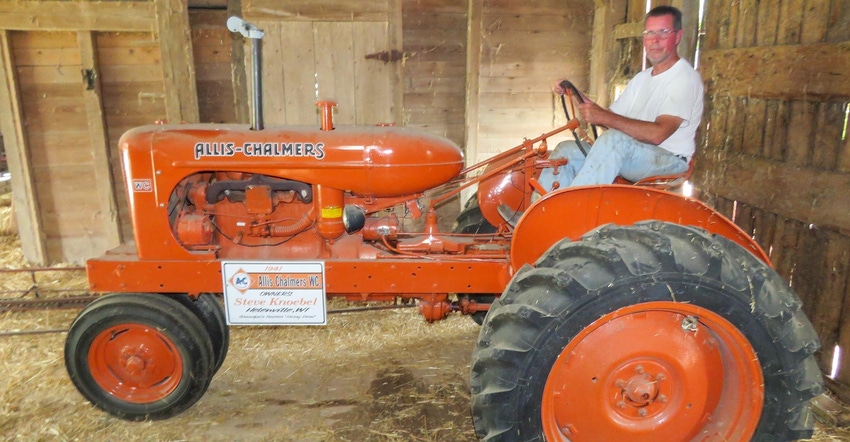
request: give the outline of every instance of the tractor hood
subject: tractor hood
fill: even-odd
[[[327,130],[306,126],[271,127],[257,132],[244,125],[221,125],[182,124],[141,126],[122,135],[120,147],[127,171],[134,175],[134,170],[150,176],[126,176],[127,181],[143,179],[173,181],[198,171],[226,171],[262,174],[348,191],[355,195],[367,197],[388,197],[422,192],[453,179],[463,167],[463,156],[459,147],[449,140],[415,129],[390,126],[345,126]],[[149,167],[133,167],[135,161],[144,161]],[[178,175],[165,178],[164,173]]]

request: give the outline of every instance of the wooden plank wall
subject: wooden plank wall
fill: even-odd
[[[831,387],[846,400],[850,399],[850,226],[850,142],[846,135],[847,109],[850,90],[850,5],[844,0],[784,0],[780,2],[708,2],[704,51],[701,57],[701,69],[707,88],[704,134],[697,154],[694,178],[697,191],[750,234],[768,251],[777,271],[791,282],[820,336],[823,347],[818,360],[824,373],[830,373],[835,345],[843,348],[838,376]]]
[[[21,102],[21,114],[30,153],[31,175],[39,191],[36,196],[48,256],[59,256],[84,254],[90,243],[95,242],[95,247],[104,248],[104,239],[99,231],[109,214],[102,212],[97,198],[98,184],[91,172],[94,168],[92,155],[85,155],[78,147],[91,144],[80,73],[82,68],[76,32],[11,32],[10,37],[11,52],[14,60]]]
[[[478,116],[469,126],[467,136],[476,140],[477,146],[468,146],[468,163],[478,162],[521,143],[524,138],[533,138],[563,123],[564,118],[551,91],[551,83],[560,78],[570,78],[581,90],[588,90],[589,54],[591,46],[594,5],[592,1],[571,0],[566,6],[562,0],[542,0],[533,2],[482,2],[479,9],[480,23],[471,23],[470,32],[480,32],[480,45],[469,49],[477,52],[478,65],[467,67],[476,78],[477,93],[470,105]]]
[[[189,17],[192,39],[193,57],[195,66],[199,113],[199,121],[205,123],[228,123],[241,122],[237,116],[236,95],[234,91],[231,67],[232,56],[231,33],[226,26],[228,15],[227,10],[199,9],[189,11]],[[242,99],[247,101],[248,97],[243,95]],[[247,95],[247,90],[241,92]]]
[[[395,65],[366,56],[384,51],[400,50],[390,43],[388,0],[374,0],[354,2],[324,2],[298,1],[282,3],[270,0],[247,0],[242,2],[244,17],[266,32],[263,41],[263,107],[266,125],[289,124],[317,124],[319,120],[315,103],[319,100],[335,100],[338,106],[333,120],[339,125],[393,123],[396,114],[393,101],[395,94]]]
[[[121,176],[120,162],[115,151],[120,136],[126,129],[164,118],[162,76],[157,42],[145,33],[96,33],[53,31],[17,31],[9,33],[22,106],[22,124],[31,161],[30,166],[35,185],[34,197],[42,227],[42,236],[46,252],[44,260],[74,262],[115,245],[124,237],[132,237],[122,182],[112,178]],[[81,57],[87,53],[88,64],[96,63],[91,83],[87,85],[81,75],[82,65]],[[100,93],[93,103],[85,97],[88,90],[97,88]],[[112,154],[94,146],[112,146]],[[95,161],[101,160],[105,167],[96,167]],[[102,121],[90,121],[91,117]]]
[[[4,74],[0,87],[0,128],[4,134],[13,180],[13,195],[24,255],[32,263],[81,262],[132,237],[117,147],[120,135],[129,128],[163,119],[191,122],[199,119],[187,15],[183,0],[107,2],[41,0],[25,2],[0,2],[0,38]]]
[[[402,2],[403,19],[403,33],[404,125],[419,128],[448,138],[462,146],[464,142],[465,94],[466,86],[467,3],[450,0],[434,0],[426,1],[406,0]]]
[[[102,100],[107,132],[107,144],[109,148],[116,197],[123,237],[129,239],[133,237],[120,158],[117,148],[121,135],[131,128],[167,119],[165,98],[166,90],[161,64],[161,54],[158,42],[153,34],[145,32],[100,32],[95,35],[99,64],[99,79],[102,86]],[[88,254],[95,253],[101,249],[92,247]]]

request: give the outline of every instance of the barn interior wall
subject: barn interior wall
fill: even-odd
[[[419,128],[448,138],[460,145],[464,143],[465,93],[468,10],[465,3],[448,0],[438,0],[426,2],[407,0],[402,2],[403,53],[404,115],[403,125]]]
[[[850,209],[850,143],[846,135],[847,104],[850,99],[850,5],[841,0],[764,2],[707,2],[705,43],[701,70],[707,86],[705,128],[695,166],[695,185],[699,193],[751,235],[768,251],[776,270],[793,285],[821,339],[820,367],[827,375],[837,368],[831,387],[847,401],[850,381]],[[837,347],[844,350],[833,363]]]
[[[0,38],[4,76],[0,86],[0,128],[4,133],[12,178],[13,203],[25,258],[34,263],[80,262],[132,238],[118,151],[118,138],[126,129],[160,120],[196,122],[197,116],[193,67],[181,62],[191,51],[187,12],[181,0],[163,0],[155,2],[79,2],[41,1],[0,3]]]
[[[471,122],[469,130],[475,131],[476,145],[468,150],[470,163],[481,161],[563,124],[565,120],[551,91],[551,84],[560,78],[568,78],[582,90],[588,90],[590,64],[589,57],[592,39],[594,5],[592,1],[570,1],[566,6],[564,0],[546,0],[527,3],[483,2],[480,11],[480,20],[473,24],[475,31],[480,33],[480,46],[469,50],[478,51],[478,65],[469,67],[468,74],[476,76],[476,98],[469,106],[475,106],[476,121]]]
[[[226,9],[189,9],[189,17],[192,36],[193,57],[196,73],[196,87],[198,96],[199,118],[200,122],[215,123],[225,123],[244,122],[237,115],[237,104],[231,67],[232,57],[231,33],[225,26],[228,14]]]
[[[94,177],[90,172],[93,168],[93,157],[79,154],[77,147],[91,144],[80,78],[81,64],[76,32],[11,32],[10,37],[11,54],[14,60],[22,106],[20,112],[31,154],[31,171],[33,179],[37,184],[36,202],[41,209],[44,236],[48,255],[61,256],[66,253],[75,254],[85,250],[90,242],[95,241],[94,247],[104,247],[101,237],[91,231],[102,225],[104,213],[100,211],[95,197],[98,190]]]

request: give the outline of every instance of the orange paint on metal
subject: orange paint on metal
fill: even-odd
[[[378,258],[366,259],[359,258],[326,260],[326,291],[329,296],[353,296],[367,300],[369,294],[388,294],[405,297],[415,297],[433,293],[500,293],[511,278],[506,258],[481,258],[464,261],[457,257],[444,256],[433,259]],[[193,293],[213,292],[218,294],[223,291],[220,260],[142,260],[129,248],[125,247],[122,254],[114,252],[87,261],[87,271],[90,288],[93,292]]]
[[[183,361],[178,349],[174,346],[171,339],[156,329],[142,324],[127,323],[113,326],[104,330],[94,338],[88,353],[88,366],[93,379],[100,388],[122,401],[137,404],[151,403],[164,399],[178,387],[183,375]]]
[[[731,221],[699,201],[661,190],[643,187],[619,185],[568,188],[547,194],[526,211],[517,223],[511,248],[511,266],[515,271],[525,264],[532,264],[550,247],[564,238],[579,240],[581,236],[599,226],[610,223],[621,225],[632,225],[640,221],[653,220],[664,221],[701,228],[709,232],[726,237],[739,244],[769,265],[769,258],[757,243]]]
[[[255,131],[244,125],[151,125],[130,130],[121,137],[120,146],[136,242],[140,256],[146,259],[197,259],[196,252],[187,251],[174,239],[169,222],[169,203],[173,190],[187,177],[209,171],[221,171],[230,174],[257,174],[286,179],[349,192],[356,197],[373,198],[413,195],[442,184],[457,176],[464,164],[461,150],[452,142],[425,132],[403,127],[340,127],[330,131],[304,126],[277,128]],[[315,214],[321,213],[322,207],[315,207]]]
[[[521,212],[530,205],[532,189],[530,182],[539,176],[543,168],[565,164],[566,160],[549,161],[548,138],[577,127],[579,121],[572,119],[565,125],[532,139],[527,139],[523,143],[482,162],[465,169],[460,174],[469,174],[480,170],[477,195],[482,214],[493,226],[504,225],[505,221],[498,212],[497,207],[504,204],[514,211]]]
[[[420,299],[418,305],[418,312],[429,322],[435,322],[445,319],[450,312],[452,307],[445,294],[431,294]]]
[[[321,129],[325,131],[329,131],[334,129],[333,120],[333,108],[337,106],[336,102],[328,100],[320,100],[315,104],[320,108],[321,116]]]
[[[546,440],[562,440],[565,436],[572,442],[591,440],[665,441],[672,440],[749,440],[755,432],[761,415],[764,398],[763,374],[754,349],[736,327],[712,311],[691,304],[668,302],[652,302],[623,308],[602,317],[580,332],[563,350],[552,368],[544,388],[541,415]],[[687,322],[695,319],[694,328],[686,327]]]
[[[316,203],[320,210],[317,222],[317,233],[322,237],[326,239],[335,239],[341,236],[345,231],[342,217],[344,202],[344,191],[326,187],[317,184],[314,188],[314,196]]]

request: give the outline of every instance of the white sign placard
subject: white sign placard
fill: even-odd
[[[325,286],[324,261],[276,262],[238,261],[222,261],[222,270],[227,325],[325,325],[327,321]]]

